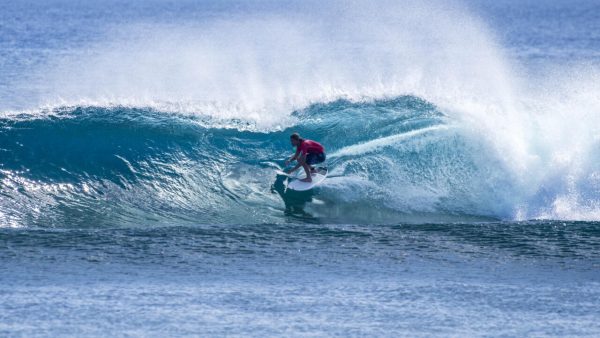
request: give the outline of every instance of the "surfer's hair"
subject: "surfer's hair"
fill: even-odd
[[[300,133],[296,133],[296,132],[290,135],[290,137],[291,139],[296,140],[302,140],[302,139],[299,134]]]

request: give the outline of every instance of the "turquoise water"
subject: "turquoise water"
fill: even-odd
[[[405,2],[227,2],[154,0],[121,2],[37,1],[4,2],[0,17],[0,335],[4,336],[236,336],[595,336],[599,334],[600,252],[599,90],[600,46],[598,4],[593,1]],[[304,193],[286,190],[285,180],[274,175],[292,151],[287,137],[294,131],[325,144],[330,178],[317,189]]]

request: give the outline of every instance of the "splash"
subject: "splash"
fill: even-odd
[[[155,108],[159,110],[202,114],[225,119],[244,119],[268,128],[290,124],[289,113],[314,103],[334,101],[341,98],[356,101],[389,98],[410,94],[450,108],[505,106],[511,104],[512,96],[508,66],[483,24],[458,5],[439,2],[356,2],[311,3],[286,11],[208,17],[198,22],[181,23],[177,25],[140,23],[126,27],[120,26],[106,33],[105,40],[69,57],[61,56],[42,69],[42,80],[50,86],[42,86],[40,101],[52,106],[96,105],[100,106],[119,105]]]
[[[600,184],[598,167],[600,93],[597,82],[599,71],[592,65],[548,67],[546,76],[532,76],[527,67],[512,60],[483,22],[457,2],[358,2],[298,3],[292,10],[277,8],[270,11],[212,15],[176,25],[141,23],[113,28],[102,41],[50,60],[38,73],[39,100],[30,108],[34,116],[42,105],[45,112],[80,109],[111,113],[99,119],[103,124],[112,119],[120,126],[118,112],[139,111],[135,118],[125,113],[131,124],[141,123],[144,115],[188,116],[202,135],[214,133],[242,139],[251,132],[250,144],[278,154],[283,146],[278,140],[282,131],[299,129],[329,142],[338,176],[325,187],[330,200],[361,204],[365,199],[373,205],[403,213],[432,213],[448,215],[475,215],[515,220],[538,218],[581,220],[598,220]],[[253,211],[261,198],[276,203],[259,192],[256,185],[245,185],[248,173],[260,169],[269,158],[265,153],[260,163],[249,161],[235,150],[210,144],[219,154],[247,165],[233,169],[213,158],[209,165],[226,170],[213,177],[217,193],[203,210],[210,214],[217,202],[239,188],[257,200],[244,206]],[[201,177],[198,172],[176,165],[172,158],[160,160],[192,188]],[[118,186],[146,191],[121,174],[125,180],[107,179],[117,185],[108,190],[123,193]],[[178,195],[173,200],[180,201],[183,215],[192,209],[188,204],[201,203]],[[133,163],[130,155],[110,158],[119,163]],[[185,158],[199,165],[191,154],[184,151]],[[409,113],[417,114],[406,120],[397,116]],[[270,136],[264,139],[254,135],[256,131]],[[136,202],[131,205],[131,210],[143,209]],[[168,186],[159,191],[171,197]],[[404,189],[390,189],[390,182]],[[107,180],[100,173],[95,180]],[[178,175],[193,172],[192,177]],[[206,222],[221,220],[215,216]]]

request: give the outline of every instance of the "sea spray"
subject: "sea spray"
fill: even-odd
[[[279,211],[264,216],[246,218],[258,209],[278,210],[282,200],[267,193],[272,177],[256,178],[256,173],[278,166],[288,147],[285,134],[296,129],[323,141],[332,153],[330,168],[339,176],[321,189],[332,209],[350,203],[361,203],[400,215],[423,213],[439,215],[471,215],[511,220],[546,218],[596,220],[598,213],[598,111],[600,107],[594,65],[550,71],[545,78],[527,76],[525,66],[507,56],[500,42],[480,20],[461,5],[436,2],[333,2],[324,4],[297,5],[290,9],[219,15],[173,24],[141,22],[109,28],[103,37],[83,48],[52,56],[29,79],[37,79],[38,99],[22,109],[3,112],[3,147],[10,155],[3,165],[5,185],[16,188],[11,200],[38,205],[37,214],[63,214],[89,197],[94,209],[98,194],[116,208],[115,214],[140,223],[138,216],[148,212],[165,214],[165,219],[180,219],[201,212],[203,217],[191,217],[204,222],[281,222]],[[2,210],[13,219],[33,215],[6,200]],[[212,209],[231,200],[234,217],[227,220]],[[315,214],[332,222],[343,221],[323,212]]]

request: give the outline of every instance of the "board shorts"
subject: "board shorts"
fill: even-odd
[[[308,153],[306,156],[306,163],[309,165],[313,165],[318,164],[324,162],[326,158],[325,153]]]

